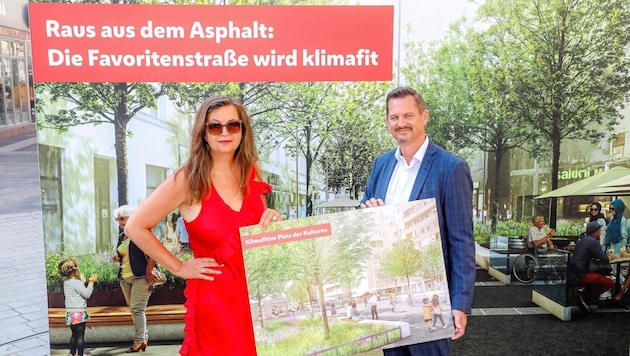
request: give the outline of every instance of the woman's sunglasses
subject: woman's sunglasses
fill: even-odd
[[[218,122],[212,121],[205,124],[207,132],[211,135],[222,135],[224,126],[229,134],[236,134],[241,132],[242,128],[242,121],[231,121],[225,124],[222,124]]]

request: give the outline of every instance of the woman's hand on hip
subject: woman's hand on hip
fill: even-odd
[[[182,262],[178,270],[172,272],[180,277],[187,279],[201,279],[210,281],[214,280],[214,276],[222,273],[219,268],[224,266],[216,262],[215,258],[203,257],[199,258],[193,258]]]

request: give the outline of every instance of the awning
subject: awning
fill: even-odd
[[[572,183],[549,192],[536,197],[534,199],[540,199],[556,197],[581,196],[614,196],[619,195],[630,194],[630,188],[618,189],[614,189],[606,185],[623,178],[628,178],[630,175],[630,169],[623,167],[614,167],[610,169],[576,182]]]

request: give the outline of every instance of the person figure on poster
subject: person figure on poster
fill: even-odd
[[[390,294],[390,305],[392,305],[392,310],[390,311],[394,312],[396,311],[396,307],[398,303],[398,297],[395,291],[392,291]]]
[[[436,202],[439,225],[454,319],[454,335],[451,339],[458,339],[464,335],[467,323],[467,314],[471,313],[476,269],[472,216],[472,180],[469,167],[465,161],[435,144],[426,134],[425,129],[429,116],[424,100],[416,90],[408,87],[399,87],[388,93],[386,100],[386,122],[392,135],[398,143],[398,147],[380,156],[375,160],[360,207],[365,208],[401,203],[412,200],[435,198]],[[430,342],[399,347],[385,350],[385,355],[398,355],[419,354],[446,355],[450,353],[450,340],[444,339]]]
[[[547,232],[544,227],[545,223],[544,217],[539,215],[532,218],[532,226],[528,230],[526,236],[526,241],[530,249],[536,250],[540,247],[546,250],[547,248],[552,249],[555,247],[552,241],[551,242],[551,237],[555,236],[555,230],[552,229]]]
[[[433,321],[433,309],[428,298],[424,297],[426,298],[423,298],[423,312],[424,320],[428,330],[433,331],[437,330],[433,327],[432,323]]]
[[[576,281],[586,286],[578,296],[578,306],[584,311],[591,312],[591,304],[598,299],[601,294],[614,288],[614,281],[599,273],[589,271],[591,261],[595,259],[605,263],[610,261],[608,257],[602,250],[599,241],[601,233],[601,227],[597,221],[588,222],[585,237],[577,241],[576,245],[570,258],[571,267],[568,271],[568,278]]]
[[[256,355],[256,350],[239,228],[243,226],[258,224],[265,229],[270,222],[282,220],[282,214],[266,206],[265,195],[271,192],[271,186],[261,180],[261,173],[251,120],[243,104],[234,97],[218,95],[207,98],[198,108],[192,128],[190,153],[187,161],[162,183],[138,208],[126,224],[125,231],[137,245],[173,274],[186,279],[186,290],[185,336],[179,352],[183,355]],[[183,261],[166,249],[151,232],[151,228],[175,209],[179,209],[189,235],[189,241],[194,257]]]
[[[445,324],[442,313],[442,308],[440,304],[439,297],[438,295],[433,295],[432,300],[431,307],[432,305],[432,330],[436,330],[437,319],[438,320],[439,319],[441,323],[443,329],[447,328],[446,322]]]
[[[129,218],[133,214],[134,208],[128,205],[123,205],[113,211],[115,221],[119,224],[120,232],[116,249],[116,253],[113,258],[114,262],[120,263],[120,268],[118,274],[118,278],[125,301],[130,310],[134,326],[134,337],[133,344],[124,352],[129,353],[133,353],[146,350],[149,338],[146,315],[146,311],[149,299],[153,290],[152,286],[156,279],[151,272],[155,265],[155,261],[149,257],[133,242],[129,238],[123,231]]]
[[[356,321],[365,319],[365,316],[361,314],[357,307],[356,302],[352,302],[351,307],[351,312],[350,310],[351,318],[352,320]]]
[[[407,301],[409,307],[415,307],[415,302],[413,298],[413,294],[411,293],[409,293]]]
[[[599,202],[595,201],[590,204],[589,209],[589,214],[586,220],[584,229],[586,230],[586,225],[590,222],[594,221],[598,222],[601,227],[601,231],[600,242],[603,247],[606,231],[606,227],[608,222],[602,210],[602,206]]]
[[[178,240],[179,241],[180,251],[185,252],[189,252],[190,250],[188,233],[186,229],[183,217],[180,216],[177,220],[176,223],[176,228],[175,232]]]
[[[87,301],[93,293],[94,285],[98,278],[96,273],[92,274],[89,278],[87,286],[85,285],[86,279],[84,275],[79,271],[79,267],[75,259],[67,259],[62,261],[58,265],[58,270],[60,275],[66,278],[63,285],[64,296],[66,312],[65,323],[70,326],[71,332],[71,336],[69,344],[69,356],[90,356],[84,352],[85,348],[84,334],[87,321],[90,317],[87,311]]]
[[[369,303],[371,314],[371,318],[374,320],[378,320],[378,313],[377,306],[378,298],[375,292],[370,295],[369,302]]]
[[[626,218],[624,217],[625,207],[626,207],[624,203],[621,199],[616,199],[610,203],[609,209],[611,216],[610,222],[607,227],[603,245],[605,251],[613,251],[615,255],[619,255],[622,246],[626,246],[628,237],[627,222]]]

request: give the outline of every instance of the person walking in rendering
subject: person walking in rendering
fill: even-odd
[[[386,99],[386,122],[391,134],[397,142],[398,147],[376,158],[360,206],[366,208],[392,204],[398,204],[412,200],[435,198],[444,257],[454,320],[454,339],[461,338],[465,333],[467,322],[467,314],[471,313],[476,272],[475,251],[475,244],[473,236],[472,209],[473,193],[472,180],[469,167],[465,161],[435,144],[426,134],[425,129],[429,116],[424,100],[418,92],[409,87],[399,87],[389,92]],[[383,350],[386,356],[419,355],[449,355],[451,346],[448,338],[434,341]]]
[[[443,329],[447,328],[446,322],[445,324],[442,313],[442,308],[439,301],[439,296],[437,295],[433,295],[431,304],[433,316],[432,314],[432,330],[436,330],[437,319],[438,320],[439,319],[441,323]]]
[[[433,309],[428,298],[424,297],[426,298],[423,298],[423,311],[424,321],[429,331],[435,331],[435,329],[432,324],[433,324]]]
[[[369,302],[371,314],[371,318],[374,320],[378,320],[378,309],[377,311],[378,298],[375,292],[370,295]]]

